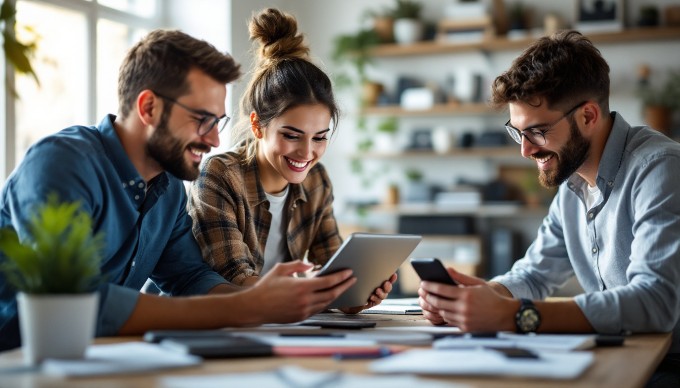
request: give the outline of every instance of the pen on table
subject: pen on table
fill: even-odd
[[[380,347],[379,349],[371,350],[365,352],[339,353],[334,354],[333,358],[337,360],[347,360],[368,359],[372,359],[385,357],[394,354],[389,348],[385,347]]]

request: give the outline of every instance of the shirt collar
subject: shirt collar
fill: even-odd
[[[624,156],[624,151],[628,141],[630,126],[621,115],[616,112],[612,112],[613,121],[613,125],[603,151],[598,168],[598,174],[596,180],[596,184],[606,198],[610,192]],[[574,191],[580,190],[587,183],[577,174],[573,174],[568,180],[568,187]]]
[[[109,114],[97,125],[97,130],[100,132],[103,145],[109,159],[111,160],[118,175],[118,180],[132,202],[139,205],[143,202],[146,195],[146,191],[147,184],[133,165],[122,144],[115,130],[113,123],[117,117],[113,114]],[[167,187],[168,183],[167,176],[162,172],[156,179],[153,179],[154,183],[152,190],[159,195],[163,193]]]

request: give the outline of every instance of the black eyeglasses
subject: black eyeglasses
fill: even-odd
[[[153,93],[167,101],[176,104],[187,111],[199,117],[196,119],[198,123],[197,132],[199,136],[206,136],[217,124],[218,133],[221,133],[228,123],[231,118],[225,114],[221,118],[212,113],[202,110],[193,109],[181,103],[174,99],[156,92]]]
[[[550,124],[541,126],[537,128],[529,128],[522,130],[520,130],[510,125],[510,119],[504,124],[505,128],[509,134],[518,144],[522,144],[522,135],[531,143],[537,146],[542,146],[546,144],[545,135],[546,133],[562,120],[570,115],[587,102],[588,101],[583,101],[566,112],[561,118]]]

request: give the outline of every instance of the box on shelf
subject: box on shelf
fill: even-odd
[[[437,40],[441,42],[457,43],[472,42],[476,42],[488,39],[493,38],[494,34],[494,29],[492,21],[490,17],[485,15],[481,17],[462,20],[455,20],[445,19],[438,22],[437,29]]]

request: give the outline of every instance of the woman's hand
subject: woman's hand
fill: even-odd
[[[339,309],[344,313],[347,314],[356,314],[360,312],[365,309],[373,307],[381,303],[389,294],[392,290],[394,282],[396,282],[397,278],[397,274],[395,272],[390,278],[383,283],[381,287],[375,289],[373,293],[369,298],[366,304],[362,306],[358,306]]]

